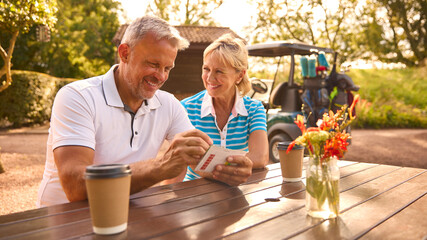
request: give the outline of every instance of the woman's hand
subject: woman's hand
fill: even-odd
[[[217,165],[212,173],[213,179],[220,181],[232,186],[236,186],[247,181],[247,179],[251,176],[252,172],[252,168],[253,164],[251,160],[245,156],[241,156],[235,155],[237,156],[232,156],[227,158],[228,165]]]

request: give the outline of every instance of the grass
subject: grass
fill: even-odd
[[[388,69],[370,69],[366,70],[358,69],[352,69],[347,73],[360,88],[359,92],[361,99],[357,107],[357,118],[352,124],[354,128],[369,128],[373,129],[388,128],[427,128],[427,67],[422,68]],[[273,79],[274,75],[261,71],[250,75],[260,78]],[[287,70],[280,69],[277,84],[282,81],[287,81]],[[294,76],[296,83],[301,84],[302,82],[300,70],[297,68]]]
[[[353,69],[347,73],[360,88],[359,92],[361,100],[357,110],[357,119],[354,123],[354,127],[359,128],[427,128],[427,67],[422,68],[417,68],[395,69],[390,70],[382,69],[371,69],[367,70]]]

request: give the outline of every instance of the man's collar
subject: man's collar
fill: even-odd
[[[124,107],[123,103],[118,92],[115,81],[114,74],[115,70],[118,66],[117,64],[112,66],[108,72],[103,76],[103,81],[102,79],[104,97],[107,105],[115,107]]]
[[[248,113],[245,107],[244,103],[243,98],[237,88],[236,89],[236,97],[234,105],[232,109],[232,114],[234,118],[238,115],[244,116],[248,116]],[[212,113],[212,116],[215,116],[215,111],[213,105],[212,98],[209,94],[207,90],[204,91],[206,91],[202,102],[201,109],[201,116],[202,118],[207,116]]]
[[[124,105],[118,92],[114,76],[114,72],[118,66],[117,64],[112,66],[108,72],[103,76],[103,82],[102,80],[104,96],[107,105],[115,107],[119,107],[124,108]],[[161,104],[159,100],[157,94],[157,90],[155,94],[151,99],[148,99],[142,103],[141,108],[148,110],[151,109],[155,109],[161,106]]]
[[[145,106],[149,109],[155,109],[161,106],[160,99],[159,101],[158,95],[158,91],[156,91],[153,97],[144,101],[143,106]]]

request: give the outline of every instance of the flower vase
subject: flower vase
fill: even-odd
[[[339,168],[337,164],[337,158],[333,157],[322,159],[317,156],[310,156],[306,170],[306,206],[307,214],[313,217],[325,219],[336,218],[339,213],[339,183],[340,175]]]

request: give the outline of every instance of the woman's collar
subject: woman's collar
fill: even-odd
[[[240,94],[240,93],[237,87],[236,88],[236,96],[234,105],[231,112],[234,118],[238,115],[246,116],[249,114],[248,113],[245,107],[243,98]],[[207,116],[212,113],[212,116],[215,116],[215,110],[213,106],[213,103],[212,98],[209,94],[207,90],[204,91],[206,91],[202,102],[201,109],[201,116],[202,118]]]

